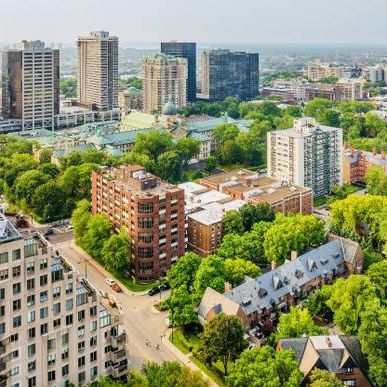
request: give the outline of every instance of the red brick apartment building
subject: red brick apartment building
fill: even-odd
[[[106,214],[117,232],[125,225],[131,240],[133,272],[137,280],[147,282],[157,279],[165,274],[174,262],[185,253],[185,225],[184,202],[184,190],[163,181],[158,177],[149,173],[141,166],[134,165],[117,168],[103,167],[92,173],[92,211],[93,215],[100,213]]]

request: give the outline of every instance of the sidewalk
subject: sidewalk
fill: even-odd
[[[168,329],[162,339],[162,344],[166,347],[167,347],[169,351],[173,353],[176,358],[185,365],[187,366],[194,371],[199,371],[209,383],[209,385],[214,387],[218,387],[218,384],[216,383],[190,360],[189,357],[192,353],[184,354],[178,349],[169,341],[169,337],[172,331],[171,329]]]

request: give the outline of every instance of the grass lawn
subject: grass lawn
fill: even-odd
[[[329,198],[327,197],[318,197],[320,198],[315,198],[313,201],[313,207],[317,207],[327,204],[327,202]]]
[[[226,385],[223,379],[218,375],[214,372],[209,369],[198,359],[193,355],[192,354],[189,358],[192,362],[193,363],[200,369],[209,377],[217,383],[220,387],[226,386]]]
[[[110,273],[118,280],[129,290],[135,292],[141,292],[149,290],[155,286],[157,282],[147,283],[140,283],[136,282],[133,278],[130,278],[121,273]]]

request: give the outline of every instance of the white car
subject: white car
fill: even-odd
[[[111,286],[115,285],[116,282],[112,279],[111,278],[107,278],[106,277],[105,282],[109,287],[113,287]]]

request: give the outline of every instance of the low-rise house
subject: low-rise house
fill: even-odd
[[[208,305],[213,297],[213,291],[206,291],[199,307],[199,317],[201,321],[207,321],[220,310],[224,309],[223,302],[225,297],[241,307],[243,313],[241,319],[246,330],[260,322],[275,318],[278,313],[287,312],[291,306],[297,305],[310,294],[324,285],[331,283],[337,278],[346,276],[351,273],[363,273],[364,255],[359,243],[341,237],[333,236],[329,242],[302,255],[297,258],[292,254],[292,260],[254,279],[250,279],[219,297],[220,307],[215,303],[211,309],[200,307],[204,305]]]
[[[344,385],[362,387],[371,387],[372,385],[367,376],[368,364],[361,351],[361,347],[359,341],[356,336],[331,335],[329,336],[317,336],[294,338],[288,338],[280,339],[277,346],[277,350],[291,350],[294,352],[301,371],[305,375],[300,386],[305,387],[310,385],[310,376],[312,371],[316,369],[323,369],[335,374],[338,379],[342,381]]]

